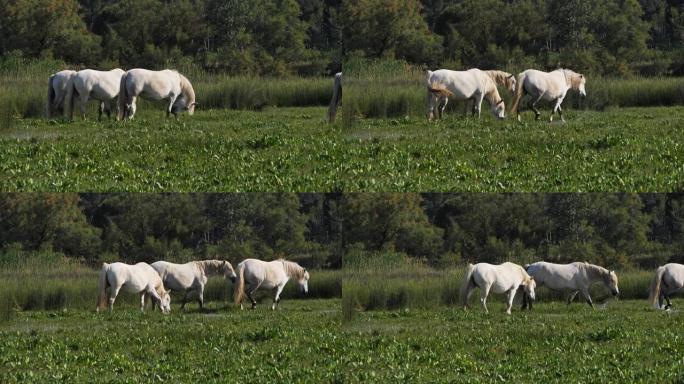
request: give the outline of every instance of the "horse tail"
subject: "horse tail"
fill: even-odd
[[[460,301],[464,308],[467,307],[468,289],[471,283],[475,266],[472,264],[468,264],[460,289]]]
[[[107,304],[107,300],[106,289],[108,284],[107,277],[107,273],[109,270],[109,264],[103,263],[100,273],[99,278],[99,296],[98,303],[96,309],[98,312],[100,308],[104,309]]]
[[[126,116],[126,102],[128,98],[128,93],[126,84],[127,78],[128,73],[126,72],[121,76],[120,85],[120,89],[118,97],[118,105],[117,120],[123,120]]]
[[[74,94],[77,93],[75,86],[75,76],[71,76],[67,82],[66,90],[66,94],[64,102],[67,109],[67,114],[71,120],[73,118],[74,98]]]
[[[659,308],[658,303],[658,299],[660,295],[662,278],[664,273],[666,269],[665,266],[662,266],[657,269],[654,277],[651,284],[650,289],[649,301],[651,302],[654,308]]]
[[[49,77],[48,83],[47,102],[46,108],[47,106],[46,112],[47,118],[51,118],[53,114],[53,105],[56,95],[53,86],[55,76],[54,74]]]
[[[523,96],[524,92],[524,80],[525,76],[524,73],[519,75],[516,84],[516,90],[512,103],[510,113],[517,113],[517,111],[518,105]]]
[[[244,294],[244,274],[245,264],[241,262],[238,266],[238,280],[237,285],[234,289],[234,301],[236,305],[239,305],[242,301]]]

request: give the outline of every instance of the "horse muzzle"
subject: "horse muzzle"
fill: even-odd
[[[611,291],[611,292],[613,296],[617,296],[619,295],[619,291],[615,290]]]

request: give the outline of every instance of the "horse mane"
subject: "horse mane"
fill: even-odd
[[[588,274],[590,274],[594,276],[598,276],[604,278],[606,278],[606,276],[610,276],[610,271],[607,269],[603,267],[597,265],[591,264],[585,261],[586,262],[579,262],[578,265],[582,267],[586,270]]]
[[[194,262],[202,272],[206,275],[207,273],[212,274],[220,273],[220,268],[224,261],[215,259],[195,261]]]
[[[282,262],[287,274],[290,276],[294,276],[297,280],[303,279],[305,274],[306,270],[298,264],[294,262],[286,260],[281,258],[277,260]]]
[[[485,93],[485,97],[489,103],[493,106],[497,105],[503,101],[498,91],[497,84],[495,80],[490,76],[488,75],[484,77],[487,84],[487,89]],[[498,95],[498,100],[495,99]],[[481,71],[486,73],[488,71]]]
[[[180,82],[181,92],[183,94],[184,98],[187,102],[186,105],[189,105],[195,102],[195,93],[193,88],[191,84],[187,78],[183,75],[177,72],[180,78]]]
[[[583,75],[575,72],[569,69],[564,69],[560,68],[562,69],[557,69],[559,70],[563,73],[566,79],[566,82],[571,85],[569,86],[573,89],[578,89],[581,84],[583,77]]]
[[[506,89],[510,89],[512,85],[512,80],[515,77],[510,73],[498,70],[484,70],[483,72],[487,74],[494,82],[505,87]]]

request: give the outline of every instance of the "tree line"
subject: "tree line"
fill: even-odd
[[[477,67],[485,69],[500,68],[515,71],[530,68],[550,69],[569,67],[585,73],[613,76],[684,74],[684,0],[613,0],[597,1],[575,0],[348,0],[342,13],[344,44],[347,56],[386,57],[434,67],[438,66],[455,69]]]
[[[350,57],[402,59],[415,64],[456,69],[473,67],[510,69],[570,67],[585,73],[620,76],[684,74],[684,0],[344,0],[0,0],[0,55],[61,59],[73,65],[109,68],[117,66],[159,68],[165,66],[195,65],[207,70],[239,74],[300,75],[329,75],[340,70],[343,60]]]
[[[346,257],[376,257],[391,253],[422,260],[434,266],[456,265],[469,261],[500,263],[509,260],[525,263],[541,259],[555,262],[588,261],[616,268],[635,267],[651,268],[669,261],[684,262],[684,194],[456,194],[374,193],[280,194],[261,193],[253,194],[0,194],[0,263],[44,251],[59,252],[66,257],[95,265],[103,260],[142,261],[168,260],[179,262],[201,258],[218,257],[234,261],[249,257],[268,259],[283,257],[296,260],[309,267],[340,268]]]

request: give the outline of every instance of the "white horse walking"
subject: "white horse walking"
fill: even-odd
[[[684,289],[684,265],[675,263],[669,263],[663,266],[662,266],[657,269],[651,285],[649,299],[655,309],[669,309],[672,307],[670,299],[670,296],[680,290]],[[667,301],[667,305],[663,306],[663,300]]]
[[[64,70],[50,75],[48,82],[48,88],[46,108],[46,114],[47,118],[53,118],[58,112],[63,113],[64,111],[64,103],[67,91],[67,86],[71,78],[76,75],[76,71],[70,70]]]
[[[169,104],[166,110],[168,116],[172,113],[175,117],[178,112],[187,111],[189,115],[193,115],[195,106],[196,106],[194,89],[189,81],[186,77],[174,70],[152,71],[138,68],[129,70],[121,79],[120,83],[119,104],[119,112],[118,119],[133,118],[136,112],[136,101],[137,97],[154,100],[167,100]]]
[[[308,286],[309,274],[307,270],[296,263],[282,259],[268,262],[256,259],[246,259],[237,265],[238,273],[237,287],[235,288],[234,295],[235,303],[240,305],[242,310],[242,300],[245,294],[246,294],[252,304],[252,309],[256,308],[256,302],[254,296],[257,289],[261,287],[268,289],[275,289],[275,294],[272,309],[275,310],[280,301],[280,295],[285,285],[290,278],[296,279],[303,293],[308,293]]]
[[[328,121],[332,123],[335,120],[338,107],[341,103],[342,95],[342,72],[338,72],[340,73],[335,74],[334,78],[333,87],[333,95],[329,106],[328,113]]]
[[[170,313],[170,294],[165,290],[160,275],[148,264],[143,262],[132,265],[125,264],[125,263],[116,262],[111,264],[103,263],[100,273],[99,280],[99,297],[97,310],[105,307],[108,302],[109,312],[113,311],[113,305],[120,290],[123,288],[126,292],[139,294],[141,302],[141,311],[144,311],[146,296],[165,313]],[[109,294],[107,294],[107,288],[109,288]]]
[[[503,293],[507,293],[507,306],[506,313],[511,315],[511,309],[513,304],[513,300],[519,287],[524,287],[525,294],[534,301],[535,295],[535,281],[533,277],[529,276],[522,266],[508,262],[498,265],[494,265],[486,263],[479,263],[475,265],[469,264],[466,270],[465,277],[460,289],[460,298],[464,309],[467,309],[470,296],[475,288],[479,287],[481,291],[481,296],[480,300],[485,311],[488,313],[486,302],[488,296],[491,291],[498,294]]]
[[[179,264],[161,261],[150,264],[159,274],[166,288],[172,291],[180,291],[184,292],[183,300],[180,308],[183,310],[190,292],[196,292],[198,296],[197,299],[201,310],[203,307],[203,296],[204,288],[210,276],[220,275],[234,282],[237,276],[231,264],[224,260],[205,260],[201,261],[194,261],[183,264]]]
[[[434,71],[427,71],[427,97],[428,119],[432,120],[435,116],[435,109],[437,109],[437,118],[441,118],[448,102],[449,96],[458,100],[474,100],[472,113],[480,117],[482,100],[486,99],[494,116],[502,120],[505,116],[505,104],[498,91],[496,80],[499,79],[508,85],[509,89],[515,89],[515,83],[505,77],[500,78],[501,71],[482,71],[478,69],[472,69],[465,71],[456,71],[441,69]]]
[[[90,98],[100,101],[98,112],[98,120],[105,111],[108,117],[111,117],[112,101],[119,95],[119,86],[121,79],[125,72],[122,69],[116,68],[109,71],[100,71],[89,69],[78,71],[71,79],[67,88],[67,92],[66,99],[68,103],[69,118],[73,119],[74,100],[78,97],[81,116],[85,121],[86,115],[85,115],[87,103]]]
[[[540,114],[535,105],[542,100],[554,102],[554,106],[550,118],[552,122],[554,113],[557,111],[564,122],[561,105],[569,89],[578,90],[581,96],[586,97],[586,90],[585,88],[586,80],[585,76],[568,69],[558,69],[551,72],[544,72],[532,69],[529,69],[519,74],[517,83],[518,88],[512,103],[511,111],[515,112],[519,121],[521,120],[519,108],[518,107],[522,98],[528,93],[531,97],[527,105],[535,112],[535,118],[539,120]]]
[[[589,293],[590,287],[596,283],[601,283],[615,296],[619,295],[618,278],[615,272],[602,267],[584,262],[576,262],[568,264],[558,264],[546,262],[538,262],[524,266],[527,273],[535,278],[536,282],[539,287],[544,286],[553,290],[567,290],[571,291],[567,299],[567,305],[571,303],[580,291],[588,304],[593,308],[593,302]],[[531,309],[531,303],[528,303],[527,298],[523,295],[523,309],[527,308]]]

